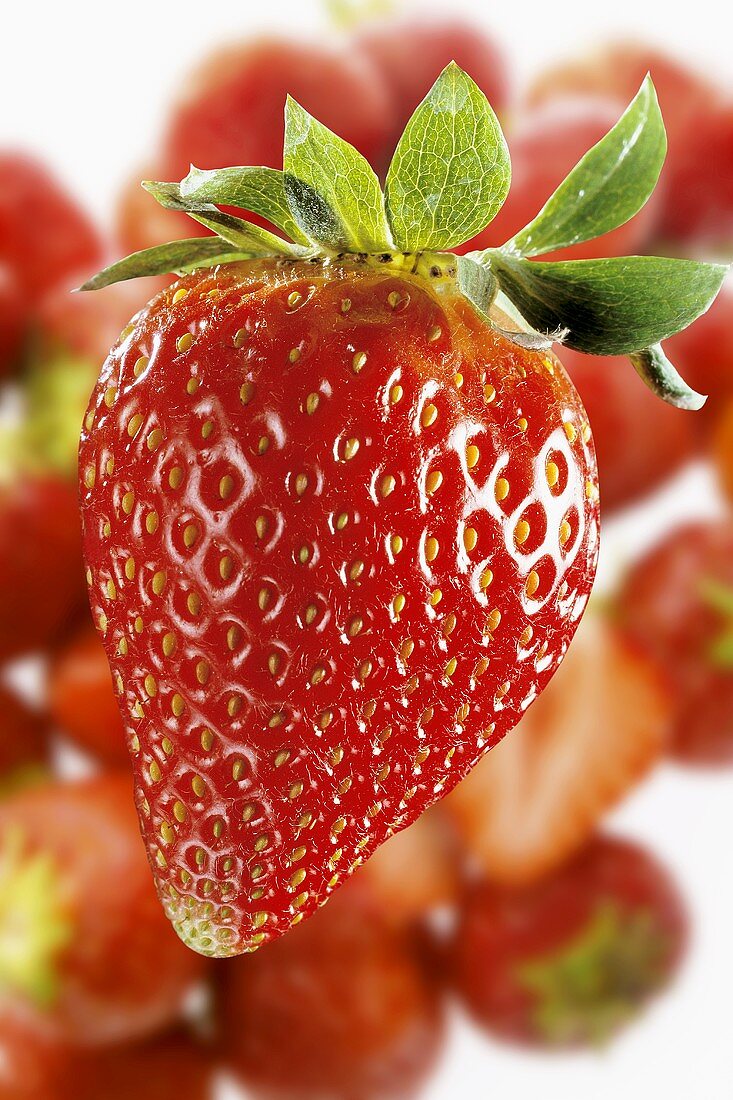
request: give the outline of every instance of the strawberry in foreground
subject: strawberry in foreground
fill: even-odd
[[[565,662],[545,694],[520,722],[514,733],[474,769],[440,807],[472,863],[479,867],[482,875],[504,885],[524,886],[553,871],[586,844],[604,815],[646,775],[666,750],[671,710],[664,680],[653,662],[638,652],[592,607],[585,617]]]
[[[622,630],[668,680],[671,708],[672,753],[684,763],[707,765],[733,764],[733,522],[726,520],[692,523],[681,526],[632,566],[615,598],[615,614]]]
[[[647,257],[537,264],[528,258],[607,231],[634,215],[653,189],[664,155],[664,130],[649,80],[616,126],[588,153],[531,224],[504,247],[460,257],[445,252],[475,235],[498,211],[510,185],[507,147],[489,104],[468,76],[451,64],[408,123],[381,191],[375,174],[354,149],[288,100],[283,174],[267,168],[193,169],[181,184],[147,184],[156,199],[216,231],[217,237],[180,241],[124,259],[86,285],[91,288],[172,268],[183,274],[128,325],[103,367],[81,433],[80,471],[85,550],[93,615],[110,659],[131,746],[141,824],[162,901],[182,940],[202,953],[222,956],[250,951],[309,916],[380,844],[452,788],[513,725],[545,687],[566,651],[588,598],[598,552],[598,491],[588,419],[549,342],[562,330],[567,345],[599,354],[628,354],[656,391],[684,408],[700,405],[666,358],[658,342],[707,309],[725,275],[721,266]],[[288,242],[217,207],[253,210],[290,237]]]
[[[353,884],[307,925],[255,956],[231,962],[222,970],[218,1010],[218,1045],[223,1062],[256,1097],[286,1100],[321,1100],[326,1097],[354,1100],[403,1100],[417,1094],[438,1060],[443,1044],[444,1020],[439,991],[426,976],[416,955],[415,935],[397,932],[387,924],[380,909],[363,908]]]
[[[670,874],[640,847],[624,841],[599,837],[560,872],[523,891],[508,891],[480,882],[469,889],[451,947],[453,976],[458,993],[475,1020],[500,1038],[545,1047],[599,1045],[635,1017],[650,998],[667,986],[680,965],[687,935],[686,909]]]
[[[104,777],[84,782],[62,784],[45,783],[0,802],[0,994],[2,1014],[16,1014],[31,1031],[78,1047],[92,1047],[140,1038],[174,1023],[180,1016],[185,997],[201,973],[201,961],[183,947],[168,926],[151,885],[126,777]]]

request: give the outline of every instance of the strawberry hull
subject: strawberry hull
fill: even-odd
[[[253,262],[189,276],[160,294],[133,322],[107,360],[89,406],[80,451],[82,510],[92,609],[113,669],[133,761],[141,824],[162,902],[183,941],[204,954],[227,956],[251,950],[308,916],[384,841],[454,786],[513,725],[549,680],[566,651],[587,599],[597,558],[598,511],[595,463],[585,410],[558,361],[549,352],[521,349],[479,317],[444,273],[427,278],[409,274],[393,262]]]

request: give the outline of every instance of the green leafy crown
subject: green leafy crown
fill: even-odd
[[[290,97],[286,104],[283,171],[249,166],[203,171],[193,167],[181,183],[146,182],[142,184],[163,207],[184,212],[216,235],[176,241],[136,253],[95,275],[82,289],[92,289],[143,275],[178,273],[256,257],[306,258],[350,253],[378,255],[404,253],[431,259],[468,241],[494,219],[509,193],[511,174],[509,153],[500,125],[483,93],[465,72],[451,62],[408,122],[394,154],[383,189],[368,162],[349,144],[321,124]],[[628,355],[645,381],[665,400],[681,408],[698,409],[706,399],[687,385],[663,353],[661,342],[687,326],[708,308],[722,285],[728,267],[689,260],[643,256],[539,263],[535,258],[603,235],[630,220],[646,202],[656,185],[666,155],[666,135],[653,83],[648,75],[633,101],[611,131],[583,157],[530,223],[502,246],[452,258],[462,293],[484,314],[496,298],[522,325],[517,341],[541,347],[556,339],[575,349],[598,355]],[[281,236],[219,208],[253,213],[277,228]]]

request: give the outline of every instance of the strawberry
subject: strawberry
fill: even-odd
[[[378,168],[387,165],[391,151],[425,92],[451,60],[470,73],[500,116],[508,110],[511,98],[510,75],[507,61],[497,43],[479,27],[455,18],[427,18],[422,15],[418,18],[393,19],[369,26],[354,37],[353,46],[356,53],[367,57],[381,76],[392,97],[392,126],[385,146],[372,163]],[[410,64],[404,64],[409,52]]]
[[[0,662],[49,645],[59,634],[81,605],[84,586],[76,492],[73,486],[52,473],[15,470],[10,477],[0,481],[0,574],[3,584],[3,597],[0,603]]]
[[[606,515],[622,507],[639,501],[674,475],[696,451],[696,418],[680,417],[676,411],[657,400],[640,378],[627,376],[621,357],[608,357],[599,371],[598,359],[566,348],[562,353],[563,363],[579,393],[587,411],[594,437],[599,473],[599,485],[603,510]],[[690,370],[687,375],[691,380],[694,374]]]
[[[733,401],[728,401],[724,407],[714,434],[713,443],[713,456],[720,484],[728,500],[733,502]]]
[[[147,185],[164,207],[187,213],[218,236],[173,242],[120,261],[86,284],[90,289],[141,274],[184,273],[138,315],[109,354],[90,402],[80,445],[80,486],[91,605],[113,672],[132,754],[141,824],[163,905],[185,943],[208,955],[250,952],[313,913],[378,846],[452,788],[516,722],[549,681],[569,644],[590,592],[597,556],[598,510],[595,463],[586,413],[549,344],[559,328],[570,346],[601,354],[628,353],[656,390],[684,408],[701,404],[665,358],[658,341],[706,309],[725,276],[722,266],[648,257],[561,264],[529,262],[540,242],[551,252],[567,237],[596,236],[630,217],[651,192],[664,152],[663,126],[649,80],[615,127],[563,184],[540,217],[502,248],[458,258],[451,253],[495,215],[509,187],[509,156],[496,118],[475,83],[451,64],[409,121],[387,174],[385,195],[364,157],[289,99],[283,171],[244,167],[192,172],[182,182]],[[220,208],[252,210],[291,238],[277,236]]]
[[[109,766],[118,767],[127,764],[128,756],[123,726],[104,649],[91,623],[83,625],[52,657],[48,674],[48,709],[54,724],[75,743]]]
[[[669,983],[680,965],[688,932],[685,907],[673,878],[655,859],[636,844],[599,836],[571,862],[553,875],[524,890],[511,891],[478,881],[468,891],[452,944],[452,966],[457,992],[477,1023],[499,1038],[544,1047],[596,1045],[609,1039]]]
[[[615,615],[626,635],[668,678],[671,703],[672,752],[684,763],[708,765],[733,763],[733,524],[728,520],[688,523],[674,531],[631,567],[615,598]]]
[[[111,776],[83,782],[41,785],[17,794],[0,804],[0,980],[4,1004],[13,1006],[33,1030],[77,1046],[93,1046],[142,1037],[176,1020],[186,994],[201,973],[200,960],[182,947],[167,925],[152,888],[130,798],[129,779]]]
[[[575,642],[551,687],[519,724],[512,737],[496,749],[441,806],[469,855],[485,876],[509,886],[530,884],[560,865],[584,845],[605,813],[659,760],[665,749],[670,710],[663,683],[650,662],[640,658],[598,614],[588,613]]]
[[[41,294],[58,285],[70,285],[74,278],[88,273],[100,262],[102,251],[100,238],[87,216],[43,165],[23,153],[5,152],[0,155],[0,265],[6,266],[14,276],[31,307]]]
[[[662,222],[662,230],[670,240],[694,242],[698,247],[702,244],[728,254],[733,243],[733,104],[729,101],[711,104],[690,129],[686,144],[686,156],[677,158],[670,168],[668,196]]]
[[[590,147],[603,138],[618,116],[615,104],[602,101],[571,99],[548,104],[525,115],[510,136],[512,168],[512,192],[500,213],[487,228],[462,248],[484,248],[500,244],[522,228],[542,207],[547,198]],[[563,259],[623,255],[643,250],[650,239],[658,219],[659,197],[656,193],[633,220],[596,239],[580,242],[553,255]]]
[[[48,740],[46,723],[13,693],[0,685],[0,795],[5,796],[8,792],[45,776],[48,768]]]
[[[60,1083],[63,1075],[66,1071],[67,1055],[62,1047],[28,1027],[14,1015],[3,1012],[0,1016],[0,1100],[61,1100]]]
[[[325,1097],[347,1097],[351,1100],[387,1100],[415,1095],[433,1068],[442,1047],[444,1020],[438,991],[426,977],[416,956],[414,937],[390,928],[378,910],[365,909],[348,888],[335,902],[306,925],[252,957],[230,961],[222,972],[218,1009],[218,1044],[224,1064],[254,1096],[320,1100]]]
[[[194,1038],[184,1031],[129,1046],[118,1046],[68,1058],[58,1078],[56,1100],[126,1100],[180,1100],[184,1095],[187,1100],[214,1100],[214,1063],[206,1051]]]

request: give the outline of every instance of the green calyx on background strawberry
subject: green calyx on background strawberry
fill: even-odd
[[[184,212],[216,234],[138,252],[85,284],[88,288],[173,270],[182,275],[132,320],[105,362],[85,419],[79,456],[84,542],[92,611],[111,665],[134,767],[138,813],[161,900],[181,939],[202,954],[226,956],[253,950],[313,913],[379,845],[449,790],[512,728],[550,679],[567,650],[593,584],[598,546],[598,488],[586,411],[549,345],[560,335],[574,349],[629,356],[650,385],[672,403],[693,409],[702,402],[669,365],[658,343],[706,310],[723,280],[724,267],[670,259],[630,258],[539,264],[530,258],[605,232],[634,215],[653,189],[665,153],[664,131],[650,80],[609,135],[584,158],[531,224],[504,247],[459,257],[447,252],[476,234],[497,213],[509,190],[509,157],[496,117],[470,78],[451,64],[408,123],[387,175],[384,195],[367,161],[290,100],[286,112],[284,173],[265,168],[193,169],[181,184],[146,184],[162,205]],[[280,237],[229,212],[248,209],[286,235]]]

